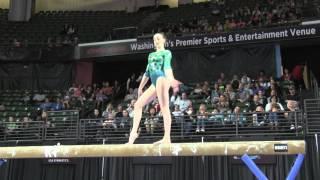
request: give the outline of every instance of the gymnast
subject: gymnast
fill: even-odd
[[[138,136],[138,130],[142,114],[143,107],[157,97],[160,105],[161,112],[163,116],[164,126],[164,134],[163,138],[159,141],[155,142],[155,144],[159,144],[163,143],[166,144],[171,143],[171,139],[170,135],[171,129],[171,115],[169,107],[169,92],[170,86],[172,87],[174,92],[178,92],[180,82],[175,79],[172,71],[171,64],[172,55],[170,50],[165,49],[166,36],[162,33],[157,33],[153,36],[154,46],[156,51],[149,54],[148,59],[148,64],[145,72],[139,86],[138,91],[138,98],[134,106],[134,111],[133,124],[129,138],[127,145],[128,144],[133,144],[135,140]],[[150,85],[144,92],[142,90],[148,81],[150,77],[152,85]]]

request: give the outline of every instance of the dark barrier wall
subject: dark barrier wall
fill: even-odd
[[[72,83],[73,77],[74,72],[73,63],[36,63],[32,64],[22,63],[1,63],[0,68],[0,89],[4,90],[9,89],[45,89],[49,90],[54,89],[64,89],[69,88]]]
[[[177,79],[178,79],[185,83],[205,81],[206,80],[217,80],[221,72],[225,73],[226,77],[232,78],[234,74],[240,75],[245,72],[251,77],[256,77],[260,70],[264,70],[267,75],[275,75],[275,48],[272,44],[271,46],[251,47],[236,48],[226,49],[212,49],[200,51],[189,51],[177,52],[173,54],[174,59],[172,63],[174,68],[174,73]]]
[[[236,160],[232,157],[168,157],[150,158],[146,157],[144,158],[105,158],[104,178],[101,178],[101,158],[89,158],[71,159],[71,164],[47,164],[48,160],[35,159],[25,160],[10,160],[0,168],[0,176],[2,180],[93,180],[181,180],[211,180],[215,179],[220,180],[255,180],[255,178],[248,169],[241,162]],[[295,159],[295,156],[276,156],[262,163],[258,163],[259,166],[269,179],[278,180],[285,179]],[[312,180],[319,179],[320,175],[316,163],[316,150],[314,140],[315,139],[311,138],[307,140],[307,151],[304,163],[298,175],[297,180]]]

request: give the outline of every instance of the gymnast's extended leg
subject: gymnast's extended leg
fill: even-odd
[[[134,106],[134,112],[133,124],[130,135],[129,139],[128,144],[133,144],[135,140],[138,136],[137,132],[139,127],[142,115],[142,111],[143,107],[156,97],[156,89],[152,84],[137,100]]]
[[[159,101],[161,111],[163,116],[164,126],[164,134],[163,139],[155,143],[171,143],[171,124],[172,118],[171,120],[171,115],[169,107],[169,91],[170,85],[169,81],[165,78],[164,77],[160,77],[157,81],[156,89],[156,93]]]

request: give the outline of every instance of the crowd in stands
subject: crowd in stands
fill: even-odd
[[[157,27],[152,31],[155,32],[160,31],[165,32],[171,35],[190,33],[212,33],[225,32],[247,28],[257,28],[272,26],[278,26],[282,24],[295,23],[300,19],[302,15],[301,8],[298,8],[294,0],[287,0],[278,2],[273,0],[266,0],[259,3],[254,7],[249,7],[247,6],[231,8],[223,3],[218,1],[213,4],[212,11],[212,15],[220,18],[216,19],[213,19],[209,17],[201,16],[203,17],[195,17],[191,20],[187,19],[180,19],[180,22],[169,22],[159,23]]]
[[[185,133],[201,133],[206,132],[206,127],[209,125],[231,126],[236,124],[241,127],[261,127],[278,128],[282,127],[290,130],[294,130],[298,128],[295,124],[296,116],[295,112],[299,111],[301,104],[301,100],[297,88],[294,84],[296,80],[288,70],[284,70],[284,75],[278,79],[268,76],[262,71],[255,77],[250,77],[246,74],[236,75],[229,79],[222,72],[216,81],[212,82],[207,81],[189,85],[181,85],[179,93],[171,93],[170,98],[170,104],[173,120],[173,124],[178,124],[183,122],[183,126]],[[27,122],[36,121],[45,121],[48,127],[54,127],[54,124],[48,120],[48,111],[73,110],[79,110],[79,119],[88,119],[89,126],[99,126],[103,129],[117,131],[117,129],[124,129],[128,132],[132,122],[134,106],[137,98],[137,89],[143,73],[138,76],[132,75],[124,85],[120,86],[117,80],[112,83],[106,81],[101,84],[95,84],[86,86],[74,84],[67,90],[59,93],[54,97],[41,92],[32,94],[27,90],[20,101],[26,104],[31,104],[36,107],[33,112],[29,113],[21,119],[17,119],[17,121]],[[143,119],[141,125],[141,129],[148,133],[152,134],[163,127],[159,101],[155,99],[145,107],[143,114]],[[14,116],[10,116],[7,121],[10,125],[6,128],[10,131],[16,128]],[[0,113],[6,110],[5,105],[0,105]]]
[[[288,0],[283,0],[279,1],[273,0],[266,0],[262,1],[253,1],[257,5],[247,4],[241,4],[241,6],[233,6],[234,1],[213,1],[210,3],[194,4],[190,5],[195,8],[194,11],[202,11],[210,13],[198,14],[193,14],[192,9],[187,12],[183,11],[175,17],[168,17],[170,10],[165,9],[161,10],[163,15],[150,22],[149,26],[143,27],[138,27],[142,17],[148,17],[147,15],[152,13],[152,11],[144,12],[128,15],[127,19],[132,16],[139,20],[135,22],[132,26],[137,26],[139,35],[160,32],[166,32],[168,36],[172,36],[184,34],[203,33],[212,33],[225,32],[247,28],[258,28],[270,26],[278,26],[283,24],[294,23],[298,22],[303,17],[300,1]],[[103,40],[111,40],[114,38],[110,36],[110,30],[106,31],[106,27],[97,25],[96,29],[92,30],[91,34],[81,32],[85,29],[89,29],[94,27],[88,27],[79,20],[73,21],[72,17],[63,17],[67,15],[63,12],[55,14],[60,18],[67,19],[68,23],[58,29],[54,25],[43,34],[50,34],[43,39],[43,37],[34,37],[47,42],[37,42],[42,44],[45,43],[49,47],[59,47],[65,45],[77,45],[80,41],[84,42],[101,41],[102,36],[106,36]],[[14,47],[25,47],[35,42],[26,36],[19,37],[17,35],[10,38]],[[55,21],[52,21],[54,16],[49,18],[46,12],[41,12],[35,15],[35,21],[42,27],[42,22],[48,18],[48,26]],[[83,16],[84,20],[89,21],[91,16],[87,17],[85,11]],[[127,27],[127,24],[117,25],[115,28]],[[192,17],[189,16],[185,17],[187,13],[191,13]],[[15,28],[23,28],[23,25],[20,25]],[[10,30],[10,22],[6,28]],[[175,9],[178,13],[180,7]],[[31,25],[31,28],[35,27],[38,25]],[[42,19],[38,23],[37,18]],[[96,18],[101,18],[98,14]],[[109,22],[104,22],[107,26]],[[119,15],[124,16],[120,12]],[[180,9],[183,9],[183,4]],[[42,36],[40,34],[35,36]]]

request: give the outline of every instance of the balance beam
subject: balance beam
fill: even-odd
[[[187,143],[157,144],[138,144],[128,145],[124,144],[114,145],[66,145],[44,146],[28,146],[6,147],[0,147],[0,159],[34,158],[64,158],[87,157],[127,157],[150,156],[216,156],[239,155],[247,154],[254,155],[278,155],[301,154],[305,154],[305,141],[301,140],[286,140],[284,141],[246,141],[224,142]]]

